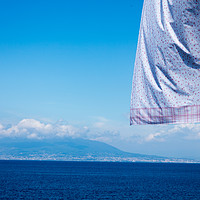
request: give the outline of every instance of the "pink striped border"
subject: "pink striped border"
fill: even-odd
[[[175,123],[173,124],[180,123],[191,123],[200,122],[200,105],[192,105],[194,106],[189,105],[189,106],[176,107],[156,108],[134,108],[130,110],[130,125],[138,125],[157,124],[164,124]]]

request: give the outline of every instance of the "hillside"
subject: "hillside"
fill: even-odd
[[[72,160],[83,161],[128,161],[135,162],[133,161],[146,162],[188,162],[188,160],[180,159],[174,159],[170,158],[139,154],[125,152],[118,149],[110,145],[106,144],[102,142],[89,140],[79,139],[66,138],[60,139],[54,139],[36,140],[12,138],[2,138],[0,141],[0,159],[9,159],[32,160],[64,160],[68,161]]]

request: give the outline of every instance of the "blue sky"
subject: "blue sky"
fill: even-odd
[[[26,134],[30,139],[39,137],[48,131],[58,134],[58,130],[63,130],[61,136],[82,137],[106,142],[126,151],[141,153],[183,157],[198,157],[199,148],[200,130],[199,125],[159,126],[143,126],[129,127],[129,112],[132,76],[143,1],[129,0],[77,0],[71,1],[65,0],[17,0],[2,0],[0,4],[1,29],[0,34],[0,89],[1,93],[0,108],[0,136],[22,136]],[[29,134],[30,129],[36,131]]]
[[[138,34],[139,24],[142,6],[142,0],[135,8],[134,1],[101,1],[97,0],[75,1],[23,1],[2,1],[0,7],[0,17],[4,19],[1,23],[0,42],[1,86],[2,95],[1,102],[1,109],[5,114],[9,111],[20,115],[30,117],[48,117],[56,119],[61,118],[72,120],[78,120],[92,116],[102,116],[118,119],[121,113],[129,111],[130,94],[134,57]]]

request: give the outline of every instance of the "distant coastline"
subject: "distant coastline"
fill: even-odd
[[[180,163],[187,164],[200,164],[200,161],[183,159],[169,159],[171,158],[160,160],[147,160],[128,158],[109,158],[111,157],[105,158],[96,158],[90,159],[92,158],[82,157],[78,158],[78,157],[62,159],[50,158],[52,159],[47,158],[31,157],[33,158],[15,157],[4,157],[0,156],[0,161],[47,161],[70,162],[107,162],[130,163],[173,163],[182,164]]]
[[[23,139],[12,138],[14,139],[0,139],[0,160],[37,160],[60,161],[90,161],[113,162],[141,162],[164,163],[200,163],[200,161],[194,159],[184,158],[168,157],[164,156],[150,155],[135,153],[126,152],[116,148],[112,146],[102,142],[82,139],[76,139],[68,138],[56,140],[49,139],[43,140],[30,140],[25,138]]]

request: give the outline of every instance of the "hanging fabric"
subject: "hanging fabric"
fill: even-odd
[[[200,0],[144,0],[139,37],[136,55],[132,87],[130,121],[130,125],[141,124],[188,123],[200,122]]]

